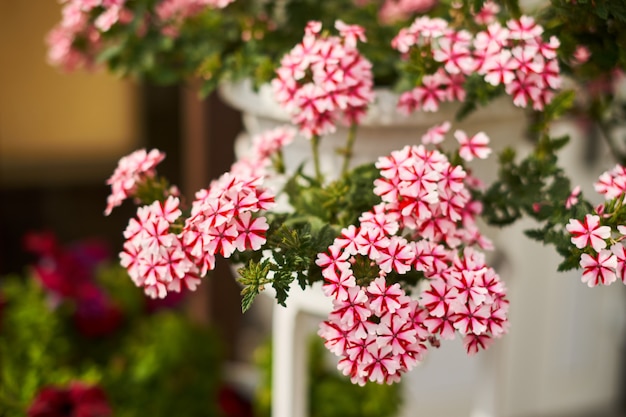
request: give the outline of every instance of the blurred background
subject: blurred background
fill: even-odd
[[[162,87],[120,80],[104,72],[63,74],[46,63],[44,37],[59,18],[60,6],[54,1],[31,2],[0,0],[0,39],[2,62],[0,73],[0,276],[21,272],[34,258],[22,248],[23,235],[32,230],[52,230],[63,244],[91,237],[107,242],[117,254],[123,243],[122,233],[135,208],[126,204],[107,217],[102,216],[109,189],[105,184],[120,157],[140,147],[162,149],[168,156],[158,169],[185,192],[197,190],[229,168],[233,160],[233,141],[241,130],[241,114],[225,105],[216,94],[200,101],[193,86]],[[435,399],[441,404],[477,385],[479,362],[506,373],[506,406],[499,408],[514,416],[619,416],[626,408],[624,360],[624,289],[617,286],[587,290],[574,275],[553,277],[551,282],[523,294],[529,298],[527,311],[534,316],[522,326],[527,332],[514,333],[498,343],[504,344],[480,359],[464,362],[454,375],[440,371],[455,364],[446,353],[434,352],[422,373],[409,381],[408,396],[419,396],[420,384],[430,384],[441,394]],[[221,265],[188,301],[186,313],[196,322],[214,327],[222,344],[225,362],[244,366],[231,368],[231,376],[249,390],[259,376],[245,366],[252,361],[253,353],[269,335],[272,306],[264,300],[244,318],[240,311],[239,290],[227,265]],[[528,263],[535,263],[544,250],[537,246],[526,257]],[[467,403],[456,408],[447,403],[447,415],[455,416]],[[561,340],[558,344],[545,343],[541,340]],[[554,270],[552,263],[544,266],[546,271]],[[430,409],[433,416],[444,415]]]
[[[120,80],[103,72],[63,74],[46,63],[46,48],[43,40],[50,29],[59,19],[60,8],[57,2],[49,1],[39,3],[35,14],[27,3],[2,0],[0,4],[1,44],[4,58],[0,78],[0,185],[1,216],[0,233],[0,273],[20,271],[29,259],[19,243],[26,231],[46,228],[54,231],[64,243],[88,237],[103,238],[120,251],[123,240],[122,232],[135,209],[130,205],[121,208],[108,217],[102,215],[110,189],[104,182],[112,173],[120,157],[140,148],[158,148],[168,155],[158,169],[184,190],[197,190],[207,185],[210,179],[228,169],[233,159],[233,139],[240,129],[240,117],[236,112],[226,107],[214,95],[201,102],[193,87],[160,87]],[[214,302],[235,307],[232,312],[219,316],[238,318],[237,302],[228,299],[229,293],[238,298],[238,291],[232,279],[216,279],[217,285],[226,284]]]

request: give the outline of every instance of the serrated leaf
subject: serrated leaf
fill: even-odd
[[[286,307],[286,299],[287,299],[290,286],[293,280],[292,272],[288,271],[276,271],[272,284],[276,294],[276,299],[279,304]]]
[[[241,291],[242,299],[242,313],[245,313],[251,306],[254,300],[259,293],[258,289],[257,288],[255,292],[255,289],[251,287],[246,287]]]
[[[534,240],[539,241],[543,241],[545,236],[545,232],[543,230],[539,229],[531,229],[523,231],[525,232],[523,233],[528,237]]]
[[[239,276],[238,281],[242,284],[243,288],[241,291],[242,299],[242,312],[247,311],[250,307],[255,298],[263,288],[266,285],[270,282],[268,276],[271,266],[268,260],[258,262],[251,260],[246,266],[238,269]]]

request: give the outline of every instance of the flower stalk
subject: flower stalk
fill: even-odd
[[[321,169],[320,158],[319,153],[320,139],[320,135],[315,135],[310,139],[315,176],[316,179],[320,184],[323,183],[323,175]]]
[[[355,123],[352,123],[348,131],[348,135],[347,137],[345,149],[343,150],[343,154],[344,158],[341,173],[341,175],[344,176],[348,173],[348,171],[353,154],[353,149],[356,137],[357,127],[359,126]]]

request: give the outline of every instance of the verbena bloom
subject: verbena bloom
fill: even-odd
[[[595,190],[602,195],[608,200],[618,197],[626,193],[626,169],[620,165],[616,165],[614,168],[601,174],[598,180],[594,185]]]
[[[626,226],[613,224],[614,213],[621,208],[626,189],[626,171],[621,165],[618,165],[602,174],[594,185],[596,191],[605,197],[607,204],[597,205],[594,209],[594,214],[586,214],[584,220],[570,219],[565,229],[572,235],[571,241],[577,248],[585,251],[580,256],[579,264],[582,269],[582,281],[590,287],[601,285],[608,285],[619,279],[626,284],[626,253],[623,241],[626,234]],[[570,200],[576,200],[581,187],[576,187],[566,202],[566,207],[574,204]],[[600,226],[604,218],[610,225]],[[611,226],[616,226],[617,231],[614,236]]]
[[[482,8],[474,14],[474,20],[477,24],[482,25],[487,25],[493,23],[495,20],[497,15],[500,11],[500,6],[492,0],[488,0],[483,3]]]
[[[611,252],[615,255],[616,263],[615,271],[617,278],[621,279],[626,285],[626,248],[623,244],[619,243],[615,243],[610,248]]]
[[[62,20],[46,35],[46,42],[48,46],[48,59],[51,64],[59,67],[66,71],[73,71],[81,67],[90,68],[95,65],[96,58],[104,46],[101,34],[107,32],[115,25],[124,25],[130,23],[133,17],[131,11],[125,7],[126,0],[109,1],[105,0],[73,0],[63,1]]]
[[[585,46],[583,45],[578,45],[575,50],[573,56],[572,54],[573,63],[576,65],[581,65],[587,62],[591,57],[591,53],[589,49]]]
[[[593,287],[599,285],[609,285],[617,279],[616,273],[617,263],[617,258],[610,250],[602,250],[593,256],[586,253],[583,253],[580,260],[580,266],[583,268],[582,281],[590,287]]]
[[[130,277],[137,286],[143,287],[146,294],[153,298],[165,298],[169,292],[180,292],[184,289],[195,290],[203,276],[215,267],[216,256],[228,258],[236,251],[259,250],[266,243],[265,234],[269,226],[264,216],[259,213],[269,209],[274,205],[274,194],[260,186],[262,178],[244,170],[236,171],[236,163],[230,172],[213,181],[209,187],[196,193],[189,215],[184,217],[179,197],[172,195],[138,208],[136,217],[130,219],[124,234],[126,241],[120,254],[121,265],[127,269]],[[124,191],[123,195],[130,195],[143,176],[151,177],[156,174],[154,167],[165,156],[154,149],[150,154],[140,151],[122,159],[111,181]],[[290,140],[292,133],[285,131],[269,132],[269,142],[260,139],[255,146],[256,158],[263,159]]]
[[[123,317],[122,309],[102,290],[95,285],[82,286],[75,301],[76,306],[73,312],[73,321],[79,333],[83,336],[89,338],[94,338],[105,337],[113,333],[122,325]]]
[[[532,105],[535,110],[542,110],[553,98],[553,90],[558,89],[561,83],[560,73],[556,53],[559,43],[555,36],[546,41],[542,39],[543,28],[527,15],[516,19],[509,20],[506,28],[492,20],[498,7],[487,1],[480,15],[476,15],[477,23],[489,25],[484,29],[473,35],[463,30],[459,31],[449,28],[445,22],[425,16],[418,17],[410,27],[401,29],[392,42],[392,46],[407,57],[412,49],[425,58],[430,58],[441,65],[431,74],[424,74],[419,85],[401,95],[398,105],[399,109],[406,114],[415,111],[436,111],[441,101],[465,100],[464,82],[467,76],[476,73],[482,76],[485,82],[494,86],[504,85],[506,93],[512,96],[514,105],[521,107]],[[440,95],[441,90],[447,91],[445,95]]]
[[[198,14],[208,8],[224,8],[235,0],[162,0],[156,7],[156,14],[159,19],[163,21],[173,20],[174,19],[181,20]]]
[[[565,207],[568,209],[572,208],[574,206],[578,203],[578,197],[580,194],[581,190],[580,186],[576,186],[572,191],[568,197],[565,203]]]
[[[600,226],[600,217],[596,215],[587,214],[582,222],[576,219],[570,219],[569,223],[566,225],[566,229],[572,236],[571,240],[573,244],[580,249],[583,249],[590,246],[597,252],[607,247],[606,239],[610,238],[611,230],[609,226]]]
[[[73,382],[66,388],[51,386],[47,386],[40,389],[33,401],[28,407],[27,412],[28,417],[63,417],[68,415],[86,417],[108,417],[113,415],[112,409],[108,402],[105,392],[98,386],[93,386],[87,385],[81,382]]]
[[[485,159],[491,154],[491,148],[488,146],[489,142],[489,137],[483,132],[479,132],[469,138],[463,130],[456,130],[454,135],[460,145],[459,155],[466,161],[472,161],[474,158]]]
[[[357,50],[357,41],[365,41],[365,32],[361,27],[337,21],[336,26],[341,36],[327,36],[321,34],[321,22],[309,22],[303,40],[281,59],[281,64],[272,83],[277,101],[292,114],[292,122],[298,126],[301,133],[308,138],[334,132],[338,123],[349,125],[360,122],[364,116],[369,103],[373,101],[373,78],[371,64]]]
[[[29,232],[24,236],[23,241],[24,248],[38,257],[38,262],[33,266],[36,278],[46,291],[53,293],[57,297],[69,298],[75,301],[79,300],[88,291],[94,286],[94,280],[95,272],[100,263],[108,259],[110,255],[108,248],[99,241],[85,241],[69,247],[62,246],[55,235],[49,232]]]
[[[427,12],[438,4],[438,0],[386,0],[380,8],[378,16],[379,20],[387,24],[397,21],[405,19],[411,15],[417,13],[421,14]]]
[[[141,149],[121,158],[112,176],[108,179],[106,183],[111,186],[111,193],[107,199],[107,206],[105,211],[105,215],[109,215],[115,206],[119,206],[126,199],[133,196],[139,184],[146,179],[154,177],[156,166],[165,158],[165,154],[155,149],[148,152],[144,149]]]

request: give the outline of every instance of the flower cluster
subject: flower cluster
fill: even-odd
[[[477,15],[479,22],[489,25],[474,35],[465,29],[455,30],[444,19],[425,16],[417,18],[410,27],[401,29],[393,41],[392,46],[406,56],[417,56],[420,61],[431,60],[434,70],[427,70],[413,89],[404,93],[400,100],[400,108],[406,113],[418,110],[436,112],[441,102],[450,101],[464,101],[466,96],[465,84],[468,78],[476,74],[493,87],[504,86],[505,92],[512,97],[516,106],[527,107],[530,103],[535,110],[541,110],[552,100],[555,90],[560,87],[561,81],[556,51],[559,45],[557,37],[551,37],[547,42],[542,39],[543,28],[531,17],[525,16],[507,21],[505,27],[494,19],[494,12],[489,12],[494,5],[488,2],[482,12]]]
[[[475,244],[487,248],[491,246],[489,241],[481,235],[474,223],[481,207],[473,201],[465,184],[467,174],[461,167],[450,164],[445,155],[437,150],[429,151],[423,146],[408,146],[377,161],[382,177],[375,181],[374,192],[381,197],[382,203],[362,215],[358,225],[345,228],[325,253],[319,255],[317,261],[325,278],[324,293],[333,299],[333,310],[319,331],[330,351],[340,356],[338,368],[355,383],[363,385],[367,380],[391,383],[400,380],[401,374],[410,370],[419,362],[426,350],[426,341],[438,347],[439,339],[453,339],[457,330],[463,337],[468,353],[472,354],[488,346],[492,337],[498,337],[506,332],[508,303],[504,286],[495,271],[486,265],[482,254],[471,247]],[[409,276],[424,277],[415,281],[418,298],[414,299],[407,295]]]
[[[203,276],[215,267],[215,255],[230,257],[234,251],[257,250],[265,241],[265,232],[268,226],[263,216],[253,217],[253,213],[270,208],[274,199],[274,195],[260,187],[258,181],[244,181],[227,173],[208,188],[197,193],[191,209],[191,215],[182,221],[179,198],[169,195],[164,202],[157,201],[138,209],[136,218],[131,219],[124,233],[126,240],[123,251],[120,255],[122,265],[127,268],[136,285],[144,288],[147,295],[153,298],[164,298],[169,291],[180,292],[183,286],[194,291]]]
[[[134,18],[132,12],[125,6],[126,0],[66,0],[62,10],[62,21],[48,34],[47,41],[49,46],[48,57],[52,64],[60,66],[69,72],[82,66],[91,67],[94,63],[97,54],[103,46],[101,33],[109,31],[114,24],[126,25]],[[81,51],[76,47],[77,42],[85,45]]]
[[[97,58],[108,46],[107,37],[114,28],[125,27],[140,38],[146,35],[148,25],[156,25],[159,32],[168,37],[178,37],[179,26],[187,19],[209,8],[223,8],[235,0],[163,0],[157,3],[152,13],[146,13],[140,8],[141,13],[138,17],[133,9],[134,4],[125,0],[62,0],[63,5],[61,22],[52,29],[46,39],[49,48],[48,53],[48,58],[51,64],[58,66],[67,71],[72,71],[82,67],[90,68],[96,65]]]
[[[586,214],[583,220],[571,219],[565,228],[571,235],[571,242],[579,249],[583,250],[580,259],[580,266],[583,271],[581,280],[590,287],[601,285],[608,285],[614,282],[619,278],[626,284],[626,249],[622,242],[626,236],[626,226],[619,223],[623,209],[622,205],[626,194],[626,170],[622,165],[617,165],[612,169],[602,174],[594,185],[595,190],[606,198],[607,203],[597,206],[593,214]]]
[[[452,164],[442,150],[426,148],[429,144],[438,147],[450,129],[450,122],[428,129],[422,138],[423,145],[406,147],[378,160],[375,166],[380,175],[367,186],[379,202],[359,216],[356,223],[333,232],[333,239],[314,252],[310,262],[319,266],[325,294],[333,299],[334,308],[320,330],[328,348],[340,356],[339,367],[354,383],[363,384],[368,381],[393,383],[420,361],[428,343],[437,346],[440,339],[452,339],[457,332],[463,336],[468,353],[473,354],[506,332],[508,303],[503,283],[474,246],[490,250],[491,242],[481,234],[475,222],[482,206],[471,197],[470,186],[477,182],[460,165]],[[197,192],[188,214],[183,216],[178,196],[168,195],[140,208],[124,233],[127,240],[120,256],[133,281],[152,297],[165,297],[169,291],[194,290],[203,275],[214,268],[216,255],[229,259],[235,252],[249,254],[251,265],[261,259],[256,277],[247,270],[245,285],[260,291],[261,287],[287,271],[287,278],[293,280],[301,268],[311,281],[316,279],[300,241],[311,241],[311,237],[300,237],[285,229],[285,213],[273,212],[275,193],[265,188],[264,181],[274,172],[268,166],[280,160],[281,149],[294,139],[295,131],[282,126],[252,138],[252,151],[206,189]],[[488,136],[481,132],[472,136],[458,129],[453,133],[460,145],[456,157],[458,161],[487,157],[490,152]],[[288,260],[290,240],[297,248],[293,260]],[[301,222],[305,213],[293,212],[294,224]],[[288,234],[268,240],[268,232],[281,234],[286,230]],[[280,222],[271,226],[266,217],[269,213]]]
[[[153,298],[164,298],[170,292],[179,292],[184,288],[194,290],[209,270],[214,270],[216,254],[228,259],[235,251],[259,250],[265,242],[265,233],[268,228],[266,218],[259,213],[269,210],[274,204],[274,192],[263,186],[262,181],[273,159],[279,155],[281,147],[291,142],[296,132],[287,127],[270,130],[254,138],[251,154],[233,164],[230,171],[211,183],[208,188],[198,191],[187,215],[183,215],[180,199],[167,190],[154,201],[138,208],[136,217],[131,219],[124,233],[125,240],[124,249],[120,254],[121,262],[136,285],[144,288],[146,294]],[[142,150],[121,159],[115,174],[108,182],[112,188],[109,204],[113,198],[118,206],[124,198],[135,197],[139,185],[149,187],[153,184],[155,159],[150,159],[153,163],[144,165],[127,162],[141,160],[133,155],[158,155],[158,163],[165,155],[154,149],[149,154]],[[123,194],[117,190],[126,190]]]
[[[335,132],[337,122],[341,122],[347,125],[358,124],[365,114],[368,104],[373,101],[373,79],[371,63],[360,54],[356,47],[358,41],[366,41],[364,28],[357,25],[348,25],[338,20],[335,24],[340,36],[322,35],[322,23],[310,20],[306,28],[303,40],[281,59],[276,78],[272,81],[276,100],[288,111],[292,114],[292,120],[304,136],[309,138]]]

